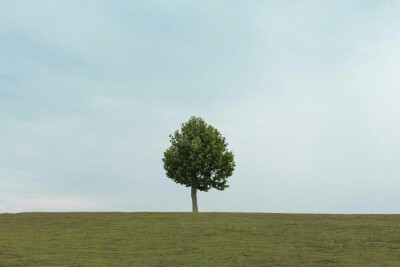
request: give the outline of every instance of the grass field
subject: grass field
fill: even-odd
[[[0,214],[0,266],[170,266],[183,265],[206,266],[353,266],[400,266],[400,215],[332,215],[229,213],[36,213],[22,213],[18,214]]]

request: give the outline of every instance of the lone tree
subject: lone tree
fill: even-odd
[[[198,212],[197,197],[197,190],[208,192],[212,188],[219,190],[223,190],[228,187],[227,182],[227,178],[232,175],[235,166],[233,153],[227,150],[227,144],[224,137],[222,137],[218,130],[211,126],[206,124],[202,118],[192,116],[188,122],[182,124],[180,131],[176,130],[174,134],[170,136],[171,145],[164,153],[163,161],[167,176],[175,182],[191,188],[192,208],[192,212]]]

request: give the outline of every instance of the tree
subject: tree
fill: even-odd
[[[198,212],[197,197],[197,190],[206,192],[213,188],[219,190],[223,190],[229,187],[227,184],[227,178],[232,175],[235,167],[233,152],[227,150],[227,144],[224,137],[222,137],[219,131],[210,125],[207,125],[202,118],[192,116],[188,122],[182,124],[180,131],[176,130],[174,134],[170,135],[171,146],[164,152],[163,162],[167,177],[171,179],[175,182],[191,188],[192,208],[192,212]]]

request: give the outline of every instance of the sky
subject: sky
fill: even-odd
[[[198,193],[199,210],[225,212],[331,213],[400,213],[400,1],[82,1],[14,1],[0,0],[0,213],[38,211],[191,211],[190,189],[175,183],[166,177],[161,159],[169,144],[169,136],[192,116],[200,116],[223,134],[235,156],[236,170],[228,180],[229,188],[224,191],[213,190]]]

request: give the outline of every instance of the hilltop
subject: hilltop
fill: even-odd
[[[310,265],[329,266],[354,265],[358,266],[395,265],[400,262],[400,215],[323,215],[301,214],[226,213],[40,213],[21,213],[17,214],[0,214],[0,266],[16,266],[20,265],[39,266],[55,266],[59,265],[80,266],[170,266],[183,265],[206,266],[287,266]]]

